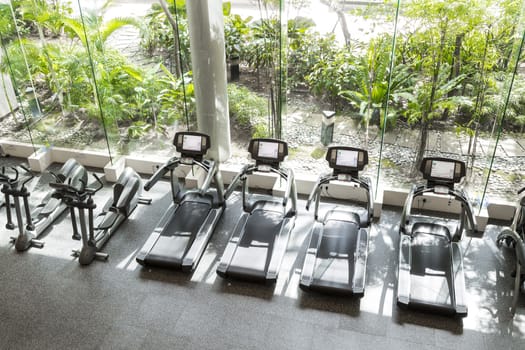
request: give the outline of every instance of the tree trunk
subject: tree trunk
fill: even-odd
[[[351,37],[346,20],[344,12],[341,7],[337,4],[337,1],[334,5],[334,2],[330,0],[321,0],[320,2],[323,4],[327,6],[337,14],[339,22],[341,23],[341,29],[343,33],[345,44],[350,49]]]
[[[445,45],[447,26],[446,22],[441,31],[440,45],[437,56],[432,79],[431,93],[429,99],[428,110],[423,112],[421,122],[420,140],[414,165],[412,175],[415,176],[419,170],[420,166],[426,147],[428,135],[428,130],[432,118],[431,115],[435,101],[438,82],[441,65],[442,64],[443,52]]]
[[[460,75],[461,63],[461,47],[464,36],[464,33],[456,35],[455,47],[452,60],[450,79],[451,80],[459,76]],[[449,93],[449,96],[453,96],[457,94],[455,92],[454,90]]]
[[[175,18],[174,18],[169,10],[168,3],[167,5],[166,0],[158,0],[165,14],[168,21],[174,30],[175,46],[176,63],[175,64],[175,74],[177,78],[182,78],[182,70],[180,56],[180,49],[179,32],[177,22]]]
[[[485,79],[485,65],[488,48],[490,37],[490,32],[487,30],[484,50],[481,63],[480,76],[480,83],[478,83],[479,89],[476,98],[475,106],[473,115],[474,119],[475,129],[474,134],[471,138],[472,148],[470,146],[468,154],[470,159],[470,163],[468,167],[472,172],[474,165],[475,161],[476,153],[477,140],[479,133],[480,120],[484,101],[485,94],[487,89],[487,85]]]
[[[348,49],[350,49],[351,41],[351,36],[349,31],[348,28],[344,12],[340,9],[336,9],[335,11],[341,24],[341,27],[345,41],[345,44]]]

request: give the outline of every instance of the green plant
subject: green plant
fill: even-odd
[[[252,138],[265,138],[270,137],[268,130],[267,125],[263,123],[257,123],[252,126]]]
[[[256,121],[265,120],[268,113],[267,103],[266,99],[249,90],[245,87],[234,84],[228,84],[228,97],[230,117],[243,126],[248,126],[252,124],[252,121]]]
[[[250,16],[243,19],[240,15],[231,13],[231,2],[223,2],[224,28],[226,57],[229,59],[242,58],[243,53],[246,49],[245,47],[250,29],[248,24],[254,19]]]
[[[170,18],[161,5],[155,4],[149,9],[140,26],[140,45],[146,54],[150,56],[159,56],[171,72],[176,72],[179,63],[182,63],[181,72],[186,72],[191,70],[190,50],[188,28],[185,6],[185,0],[177,0],[174,2],[170,1],[167,7]],[[177,38],[173,25],[169,20],[176,21],[178,36]],[[180,58],[176,53],[180,51]]]
[[[64,27],[64,19],[71,15],[73,12],[70,2],[57,0],[53,1],[45,0],[22,0],[15,6],[17,15],[25,22],[27,27],[38,33],[41,39],[47,34],[56,37],[60,35]]]
[[[324,157],[326,153],[326,150],[323,148],[315,148],[310,154],[313,159],[320,159]]]
[[[317,55],[319,58],[310,70],[309,74],[305,77],[311,92],[321,100],[328,100],[331,108],[337,111],[342,109],[344,100],[340,95],[340,91],[349,91],[357,89],[357,81],[355,71],[357,69],[358,59],[356,56],[345,48],[330,47],[331,45],[326,46],[325,44],[334,43],[335,38],[331,36],[323,40]]]
[[[101,8],[97,9],[84,10],[81,18],[65,18],[64,23],[67,33],[74,37],[78,38],[87,49],[89,44],[90,50],[104,52],[106,48],[106,43],[109,37],[116,31],[125,26],[130,25],[138,27],[139,25],[135,19],[130,17],[121,17],[113,18],[107,21],[104,20],[105,11],[112,1],[113,0],[108,0]]]
[[[341,96],[349,101],[358,108],[365,128],[365,143],[368,143],[368,131],[371,120],[375,117],[382,127],[385,120],[391,125],[395,120],[396,112],[389,112],[385,119],[384,110],[386,104],[395,102],[398,93],[407,91],[407,87],[411,87],[410,80],[411,74],[408,68],[403,65],[397,65],[392,72],[392,76],[390,76],[390,55],[392,39],[389,35],[383,35],[371,40],[366,49],[366,52],[358,58],[358,63],[352,73],[357,84],[355,90],[343,90],[339,92]]]

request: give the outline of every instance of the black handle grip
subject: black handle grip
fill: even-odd
[[[166,166],[163,166],[157,170],[150,179],[146,182],[144,186],[144,190],[149,191],[169,170],[170,169]]]

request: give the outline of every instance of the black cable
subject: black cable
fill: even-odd
[[[82,8],[80,4],[80,0],[77,1],[78,4],[81,22],[85,39],[88,56],[91,70],[93,78],[93,82],[95,90],[96,97],[98,104],[100,114],[106,143],[108,149],[108,153],[110,161],[110,164],[113,164],[111,149],[105,119],[103,106],[98,87],[93,59],[85,24]]]
[[[178,40],[179,47],[178,48],[178,55],[179,63],[181,74],[181,79],[183,92],[184,108],[185,117],[186,119],[187,131],[189,131],[189,117],[187,105],[186,87],[185,84],[183,68],[183,63],[181,49],[181,40],[179,30],[178,17],[178,13],[177,9],[176,0],[173,0],[174,9],[175,13],[175,24],[176,22],[175,35],[177,36]]]

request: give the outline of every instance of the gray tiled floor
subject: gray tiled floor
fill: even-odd
[[[312,221],[311,215],[303,210],[304,202],[300,201],[300,212],[278,282],[273,287],[234,281],[225,281],[215,275],[215,268],[238,215],[239,197],[234,194],[199,266],[193,275],[159,269],[142,268],[135,263],[134,256],[170,202],[168,183],[160,183],[148,194],[155,201],[152,206],[139,207],[104,249],[110,256],[108,263],[98,262],[81,268],[69,252],[79,244],[71,239],[70,220],[66,215],[45,235],[46,247],[17,254],[8,242],[11,232],[0,229],[0,348],[5,349],[252,349],[417,349],[525,349],[525,296],[521,299],[517,315],[512,319],[508,310],[511,300],[512,280],[510,276],[512,254],[495,247],[494,238],[501,227],[490,224],[483,238],[464,241],[467,290],[469,297],[469,316],[462,320],[398,309],[394,301],[399,212],[397,208],[385,208],[381,219],[373,225],[370,243],[366,293],[362,299],[340,298],[304,293],[297,288],[307,234],[305,229]],[[96,200],[100,207],[110,193],[108,186]],[[32,184],[32,188],[43,189],[49,179],[45,176],[40,182]],[[5,223],[5,207],[0,212],[0,223]],[[36,192],[32,199],[42,198],[42,193]]]

